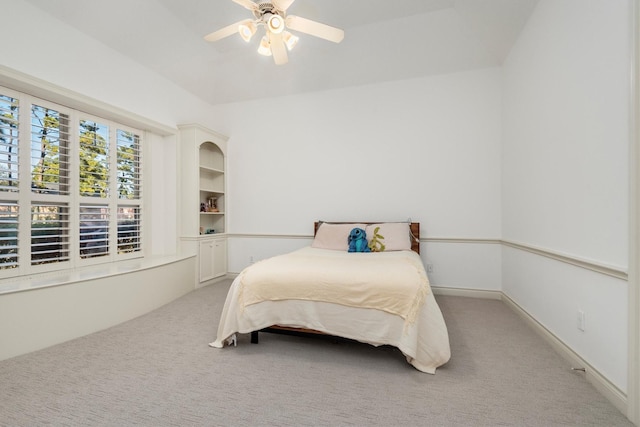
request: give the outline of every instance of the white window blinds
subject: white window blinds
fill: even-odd
[[[6,201],[0,201],[0,270],[11,269],[18,267],[18,234],[19,214],[17,202]]]
[[[109,196],[110,192],[110,180],[109,173],[110,169],[109,148],[109,128],[107,125],[85,120],[81,120],[79,126],[79,148],[80,156],[79,179],[79,188],[81,196],[105,198]]]
[[[141,181],[141,162],[140,137],[131,132],[118,129],[116,133],[117,137],[117,160],[118,182],[118,196],[122,199],[140,199],[142,190]]]
[[[69,194],[69,116],[56,110],[36,105],[31,107],[31,188],[33,192],[47,194],[60,194],[65,195]]]
[[[31,210],[31,265],[38,265],[68,261],[70,253],[69,248],[69,206],[64,203],[51,204],[41,203],[33,203]]]
[[[142,132],[108,120],[95,117],[21,93],[0,87],[0,278],[4,278],[59,269],[121,260],[143,256],[142,185],[143,181]]]
[[[0,94],[0,191],[17,191],[19,182],[18,180],[19,158],[19,140],[18,136],[19,122],[19,103],[18,99],[5,95]]]
[[[110,221],[109,208],[107,205],[81,205],[79,214],[80,220],[79,234],[80,242],[80,257],[87,258],[105,256],[109,254],[109,219]]]

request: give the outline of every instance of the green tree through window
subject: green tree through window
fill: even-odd
[[[139,142],[139,137],[131,132],[124,131],[119,129],[117,132],[117,156],[118,178],[118,196],[122,199],[131,199],[140,197],[140,184],[139,179],[140,175]]]
[[[105,198],[109,196],[109,160],[108,137],[108,126],[93,122],[82,120],[80,123],[80,158],[79,177],[80,175],[79,189],[80,195],[85,196]]]
[[[31,187],[33,192],[52,194],[68,194],[68,149],[69,145],[68,124],[68,116],[60,113],[58,111],[39,106],[33,104],[31,119],[32,134],[31,147]]]
[[[0,95],[0,189],[11,191],[16,191],[18,184],[18,116],[19,108],[17,99],[4,95]]]

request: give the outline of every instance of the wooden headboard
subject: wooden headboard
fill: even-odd
[[[411,250],[419,254],[420,254],[420,223],[416,222],[410,222],[411,242]],[[319,227],[322,222],[317,220],[314,224],[314,237],[317,232]],[[383,222],[357,222],[360,224],[379,224]],[[331,222],[334,224],[346,224],[353,223],[355,222]]]

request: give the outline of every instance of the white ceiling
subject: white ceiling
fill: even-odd
[[[26,0],[57,18],[158,73],[211,104],[217,104],[336,88],[489,67],[500,66],[539,0],[296,0],[287,12],[345,29],[345,39],[339,45],[301,33],[299,43],[289,55],[289,62],[278,67],[271,59],[257,54],[256,50],[260,37],[255,37],[248,46],[237,34],[212,44],[204,41],[203,36],[222,27],[252,16],[251,12],[230,0]]]

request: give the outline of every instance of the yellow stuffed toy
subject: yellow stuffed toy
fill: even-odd
[[[373,252],[381,252],[385,250],[385,246],[383,242],[380,240],[384,240],[384,236],[378,234],[380,227],[376,227],[374,230],[374,233],[372,238],[368,245],[372,253]]]

